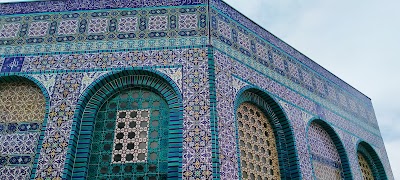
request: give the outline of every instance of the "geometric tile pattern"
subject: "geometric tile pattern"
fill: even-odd
[[[78,42],[83,42],[101,40],[113,40],[111,41],[130,39],[138,39],[143,40],[143,38],[164,37],[177,38],[190,36],[195,37],[199,37],[207,35],[208,31],[205,30],[207,26],[207,18],[206,9],[203,5],[185,8],[158,8],[148,11],[144,9],[130,10],[105,10],[90,12],[85,12],[79,11],[72,14],[66,13],[44,15],[46,16],[32,14],[10,18],[4,17],[0,17],[0,46],[9,46],[20,54],[21,50],[28,50],[17,48],[15,46],[31,44],[39,44],[56,45],[53,43]],[[46,50],[56,51],[57,49],[47,47]]]
[[[247,85],[247,84],[232,78],[230,74],[231,66],[229,62],[228,58],[222,58],[218,54],[214,54],[215,68],[216,68],[215,72],[216,76],[215,80],[216,92],[216,107],[218,114],[218,144],[217,155],[220,156],[219,162],[220,176],[221,179],[238,179],[240,175],[239,174],[239,168],[238,164],[239,160],[237,153],[238,153],[237,148],[238,147],[236,142],[238,138],[236,134],[236,122],[235,115],[234,98],[229,97],[234,97],[236,93],[238,93],[241,88]]]
[[[76,104],[80,95],[81,80],[83,75],[80,73],[61,73],[56,75],[55,80],[54,89],[50,97],[48,119],[46,124],[46,128],[42,142],[42,146],[40,150],[40,154],[38,159],[38,163],[35,170],[35,178],[43,179],[47,178],[54,179],[62,177],[66,155],[66,149],[68,145]]]
[[[22,82],[14,83],[1,83],[0,86],[0,122],[3,123],[8,123],[31,122],[43,122],[45,113],[45,99],[41,90],[36,86],[31,83]]]
[[[88,27],[88,33],[91,34],[96,34],[105,33],[107,31],[108,23],[108,19],[106,18],[92,18],[94,19],[90,19]]]
[[[373,145],[381,158],[389,179],[393,179],[387,157],[370,100],[365,96],[294,49],[219,0],[210,0],[209,5],[197,5],[207,2],[203,0],[143,1],[129,1],[116,0],[112,2],[84,0],[80,2],[68,0],[13,4],[0,4],[0,14],[14,14],[0,16],[0,33],[1,75],[20,74],[36,76],[46,74],[50,77],[39,79],[49,91],[50,99],[49,116],[34,178],[43,179],[60,179],[64,176],[63,171],[70,138],[75,109],[80,95],[104,72],[116,71],[133,68],[170,69],[169,66],[179,66],[178,71],[165,71],[168,76],[180,86],[183,99],[183,126],[180,130],[183,135],[181,176],[185,179],[208,179],[217,178],[238,179],[236,133],[234,115],[234,98],[239,88],[247,85],[255,86],[278,98],[284,108],[293,128],[303,178],[308,179],[312,173],[312,165],[319,178],[335,178],[343,176],[337,159],[325,156],[321,151],[331,152],[332,146],[321,146],[320,151],[308,151],[307,143],[312,135],[305,133],[309,116],[315,116],[328,121],[335,127],[343,129],[342,133],[362,139]],[[34,142],[42,121],[36,122],[0,123],[0,135],[4,144],[1,152],[33,152],[29,145],[28,137]],[[31,166],[20,166],[32,162],[33,157],[22,154],[0,154],[0,162],[8,165],[0,168],[0,179],[26,179],[31,170]],[[109,162],[113,165],[101,166],[107,168],[108,178],[131,178],[132,173],[125,177],[121,174],[134,169],[146,171],[155,166],[139,166],[142,162],[124,164]],[[221,51],[231,58],[223,59],[222,66],[214,67],[212,51]],[[167,174],[169,165],[153,162],[162,171]],[[115,124],[111,129],[111,146],[117,137]],[[150,108],[117,109],[122,112],[145,110]],[[315,142],[324,140],[324,145],[329,144],[329,139],[319,133],[324,138],[314,138]],[[151,134],[147,134],[147,151],[151,150]],[[139,178],[147,179],[157,178],[156,175],[148,174]],[[350,142],[344,140],[347,150],[353,148]],[[351,154],[353,166],[357,158],[356,154]],[[214,84],[216,76],[222,85]],[[146,157],[149,162],[152,156],[149,151]],[[102,173],[100,168],[89,172]],[[7,148],[7,144],[16,144],[11,148]],[[149,7],[141,9],[130,9],[138,7]],[[25,14],[31,12],[39,12],[36,14]],[[117,117],[110,118],[115,122]],[[149,121],[154,117],[150,114]],[[148,127],[152,132],[150,123]],[[171,5],[177,6],[164,8]]]
[[[218,30],[220,34],[226,38],[230,39],[231,37],[231,31],[232,31],[230,26],[225,22],[221,21],[218,21]]]
[[[77,33],[78,27],[78,20],[64,20],[62,21],[61,21],[58,27],[58,34],[61,35],[69,35]]]
[[[250,41],[249,37],[244,34],[240,32],[238,34],[238,42],[240,45],[248,50],[250,50]]]
[[[30,25],[28,35],[31,37],[38,37],[45,36],[47,33],[49,29],[49,22],[43,21],[39,21],[37,22],[32,22]]]
[[[155,31],[166,30],[168,25],[168,17],[166,16],[150,16],[149,19],[149,30]]]
[[[312,162],[315,175],[317,179],[342,179],[342,170],[340,157],[335,145],[332,140],[328,133],[324,130],[322,126],[314,122],[310,126],[308,132],[308,141],[310,149],[310,153],[312,154]]]
[[[122,8],[120,7],[131,8],[148,8],[158,6],[184,6],[204,4],[209,1],[203,0],[171,0],[165,1],[143,0],[131,2],[127,2],[124,0],[114,0],[112,4],[107,1],[97,1],[85,0],[81,2],[77,2],[74,0],[65,0],[60,2],[46,1],[42,2],[38,4],[34,3],[25,4],[15,3],[2,4],[0,13],[1,15],[10,14],[16,14],[39,13],[50,12],[73,11],[86,10],[107,9]]]
[[[5,166],[0,168],[0,179],[9,180],[24,179],[28,179],[31,171],[30,167],[24,166]]]
[[[124,163],[147,162],[147,150],[149,138],[148,139],[148,134],[150,114],[148,110],[131,110],[129,111],[118,111],[117,114],[118,114],[116,124],[113,153],[112,154],[112,163]]]
[[[18,33],[20,28],[20,24],[18,23],[7,23],[9,24],[4,24],[0,29],[0,39],[12,38],[16,37]]]
[[[197,27],[198,22],[197,15],[198,14],[181,14],[179,17],[179,28],[182,29],[196,29]]]
[[[15,134],[17,133],[9,134],[2,134],[0,137],[0,154],[33,154],[37,152],[35,152],[39,134],[35,132],[29,132],[31,133]]]
[[[213,179],[212,158],[212,142],[210,124],[210,95],[209,91],[210,87],[209,81],[209,77],[208,55],[206,51],[195,48],[187,51],[184,56],[188,58],[183,63],[183,72],[187,75],[183,75],[183,97],[184,111],[183,118],[184,116],[183,135],[183,162],[182,166],[183,174],[183,179]]]
[[[317,74],[311,69],[281,50],[262,39],[256,34],[243,28],[228,17],[219,13],[216,9],[211,9],[211,28],[212,42],[214,46],[218,46],[217,43],[221,43],[229,47],[230,50],[235,49],[236,52],[229,51],[230,54],[234,54],[238,57],[247,58],[251,57],[252,59],[251,63],[245,63],[255,68],[260,67],[264,69],[271,69],[282,76],[291,80],[298,86],[303,87],[309,91],[304,94],[313,94],[317,95],[317,99],[323,99],[328,102],[332,109],[336,111],[341,110],[337,113],[343,114],[351,119],[358,118],[366,128],[377,130],[377,126],[376,119],[372,111],[373,108],[370,101],[365,96],[358,92],[356,92],[357,95],[361,95],[363,97],[355,96],[342,88],[337,86],[335,81],[331,81],[323,77],[324,74]],[[340,95],[345,99],[349,99],[349,101],[342,101],[336,97]],[[350,103],[351,102],[357,102],[352,105],[353,108],[348,108]],[[366,111],[363,109],[369,109],[370,111]]]
[[[119,19],[118,27],[118,31],[120,32],[129,33],[135,32],[137,29],[137,18],[135,17],[123,17]]]
[[[27,179],[30,174],[38,143],[39,135],[46,110],[45,104],[46,106],[45,98],[40,88],[31,82],[21,81],[20,82],[0,83],[0,179]]]
[[[238,128],[241,164],[242,175],[243,179],[280,179],[278,156],[274,133],[272,128],[264,114],[255,105],[248,103],[244,103],[239,106],[237,114],[238,120]]]
[[[366,180],[374,180],[374,177],[371,169],[369,164],[366,159],[362,154],[358,152],[357,154],[358,156],[359,165],[361,169],[363,179]]]

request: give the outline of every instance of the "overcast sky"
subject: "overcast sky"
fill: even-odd
[[[372,100],[391,164],[395,179],[400,179],[400,123],[396,123],[400,115],[400,19],[400,0],[355,0],[351,1],[347,0],[323,1],[317,0],[224,0],[229,4],[260,25],[339,77],[371,98]]]
[[[400,0],[355,0],[351,1],[347,0],[324,1],[316,0],[224,0],[241,12],[280,38],[368,96],[372,99],[375,110],[388,153],[395,179],[400,179],[400,132],[400,123],[395,122],[400,115],[400,79],[400,31]],[[0,2],[10,2],[13,0],[0,0]]]

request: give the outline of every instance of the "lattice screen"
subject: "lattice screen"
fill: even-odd
[[[238,123],[239,143],[242,175],[243,179],[255,179],[259,180],[274,179],[280,179],[279,163],[277,149],[273,130],[266,117],[259,108],[252,104],[248,103],[244,103],[239,106],[237,113]]]
[[[366,159],[361,153],[358,153],[358,157],[359,163],[361,169],[362,175],[364,180],[374,180],[373,174],[371,168]]]
[[[168,104],[158,95],[150,91],[137,89],[123,90],[111,98],[103,105],[97,115],[91,148],[88,179],[155,179],[166,179],[168,170],[167,156],[168,150],[168,133],[169,111]]]

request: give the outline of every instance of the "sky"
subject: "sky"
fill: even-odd
[[[395,179],[400,179],[400,153],[396,151],[400,150],[400,123],[396,123],[396,118],[400,118],[400,95],[396,94],[400,92],[400,74],[400,21],[399,0],[356,0],[352,1],[346,0],[325,1],[317,0],[224,0],[239,11],[319,64],[371,98],[373,103],[380,128],[385,144]],[[0,0],[0,2],[12,2],[12,0]]]
[[[388,154],[392,170],[396,179],[400,179],[400,123],[396,123],[396,118],[400,118],[400,93],[400,21],[400,0],[356,0],[352,1],[346,0],[325,1],[317,0],[224,0],[229,4],[242,13],[325,68],[371,98]]]

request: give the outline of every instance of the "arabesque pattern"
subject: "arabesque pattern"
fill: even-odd
[[[16,99],[0,96],[0,179],[24,179],[28,177],[38,179],[68,179],[89,172],[85,165],[73,163],[78,159],[85,163],[92,159],[90,178],[129,178],[122,174],[140,171],[138,178],[151,179],[168,177],[187,179],[238,179],[249,172],[247,177],[256,179],[263,168],[271,168],[270,163],[259,164],[253,153],[254,172],[249,163],[244,170],[238,167],[242,159],[238,150],[235,115],[236,97],[242,98],[241,93],[248,91],[265,100],[264,105],[254,102],[262,110],[274,108],[265,114],[276,132],[276,145],[280,167],[271,173],[283,179],[311,179],[315,176],[322,179],[350,177],[361,178],[356,149],[356,141],[364,141],[372,147],[368,152],[375,152],[372,170],[384,179],[393,179],[388,159],[370,99],[267,31],[220,0],[81,0],[0,3],[0,76],[10,78],[10,83],[15,75],[32,78],[46,89],[47,107],[30,103],[16,107],[7,107]],[[86,136],[91,136],[93,129],[78,130],[82,113],[81,100],[91,96],[93,86],[104,79],[116,79],[116,75],[140,72],[158,75],[171,83],[178,94],[179,105],[175,104],[171,115],[172,135],[169,139],[179,153],[167,153],[168,160],[167,165],[160,163],[157,167],[144,165],[143,158],[151,161],[155,155],[139,156],[147,148],[142,148],[146,138],[139,142],[137,154],[111,146],[121,135],[116,130],[124,131],[127,129],[110,127],[111,136],[108,163],[102,164],[104,160],[75,153],[76,138],[82,133],[86,135],[79,147],[86,153],[90,152]],[[314,125],[308,126],[310,119],[320,119],[327,122],[337,132],[344,145],[336,150],[326,132]],[[111,163],[113,147],[118,152],[128,165],[121,162]],[[157,89],[159,80],[145,82],[127,81],[132,84],[146,84]],[[115,110],[115,115],[119,112],[132,112],[149,110],[148,108]],[[29,108],[34,119],[22,120]],[[148,134],[147,151],[151,150],[152,134]],[[40,108],[44,115],[35,115],[34,108]],[[22,98],[29,102],[35,98],[30,94]],[[310,152],[308,144],[317,145],[321,148],[310,147]],[[9,88],[4,92],[11,93],[15,88]],[[128,118],[124,122],[139,122]],[[133,162],[136,156],[142,162]],[[150,113],[149,123],[154,117]],[[0,91],[7,86],[0,85]],[[117,122],[117,115],[111,120]],[[160,94],[170,94],[171,90]],[[132,148],[127,142],[126,148]],[[380,160],[383,165],[378,167]]]
[[[33,83],[28,81],[21,81],[19,82],[8,82],[0,83],[0,179],[26,179],[30,176],[38,144],[39,136],[46,112],[46,100],[41,89]]]
[[[41,90],[36,86],[31,83],[21,82],[17,82],[13,83],[1,83],[0,86],[0,123],[10,123],[33,122],[43,122],[44,118],[46,105],[44,96]]]
[[[326,180],[339,180],[343,179],[343,172],[340,157],[336,147],[331,138],[329,134],[325,131],[323,127],[318,124],[314,122],[310,125],[308,132],[308,136],[307,137],[311,155],[312,157],[312,163],[315,175],[317,179]]]

